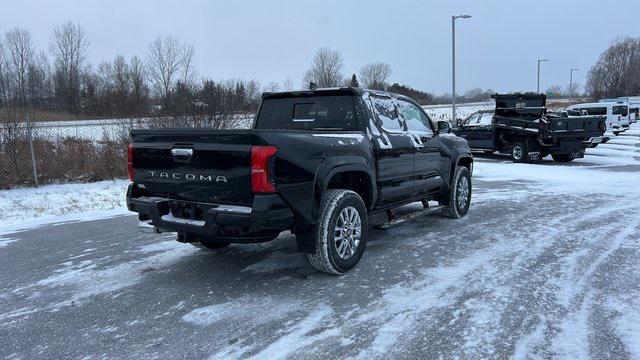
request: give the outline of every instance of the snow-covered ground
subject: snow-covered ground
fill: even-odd
[[[490,101],[486,102],[470,103],[456,104],[456,117],[460,119],[464,119],[476,111],[493,109],[495,106],[495,101]],[[433,105],[423,106],[423,108],[431,118],[434,121],[452,121],[452,109],[451,105],[445,104],[443,105]]]
[[[75,219],[82,219],[93,214],[92,218],[104,216],[113,216],[127,213],[125,199],[126,189],[129,183],[127,179],[81,184],[70,184],[48,185],[35,188],[23,188],[8,190],[0,190],[0,234],[18,228],[24,228],[53,222],[68,221]]]
[[[386,231],[373,231],[361,263],[350,273],[339,278],[314,272],[296,251],[292,235],[284,234],[270,244],[240,245],[209,253],[175,242],[171,234],[153,235],[138,233],[135,216],[121,216],[123,180],[98,186],[105,200],[81,205],[79,211],[112,209],[83,222],[72,206],[45,209],[40,226],[28,226],[38,214],[36,204],[51,196],[62,205],[65,193],[84,193],[86,198],[100,198],[76,185],[48,188],[38,196],[23,189],[0,193],[0,199],[20,200],[25,210],[10,221],[28,230],[3,232],[0,257],[0,357],[19,358],[236,358],[280,359],[289,358],[481,358],[640,359],[640,344],[640,129],[637,123],[628,132],[595,149],[588,149],[586,157],[564,165],[546,159],[540,164],[514,164],[504,156],[476,156],[472,206],[467,217],[456,221],[418,211],[419,203],[396,210],[405,221]],[[2,213],[11,212],[10,202],[3,200]]]

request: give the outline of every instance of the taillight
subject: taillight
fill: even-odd
[[[129,144],[128,146],[127,155],[128,174],[130,181],[134,181],[135,174],[135,170],[133,166],[133,158],[134,148],[133,144]]]
[[[276,188],[270,177],[270,161],[277,152],[279,150],[273,146],[253,146],[251,149],[251,171],[252,191],[255,193],[272,193],[276,192]]]

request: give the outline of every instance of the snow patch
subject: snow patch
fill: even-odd
[[[196,249],[174,241],[165,241],[157,248],[163,250],[158,253],[132,261],[114,265],[102,266],[97,260],[85,260],[77,262],[65,262],[62,268],[55,270],[55,274],[30,285],[14,290],[18,293],[38,287],[57,288],[71,288],[71,295],[69,299],[53,306],[62,307],[78,303],[87,298],[107,293],[111,293],[136,284],[144,278],[145,269],[171,266],[176,261],[184,257],[195,253]],[[147,252],[143,248],[142,253]]]
[[[125,195],[129,181],[123,180],[114,180],[93,183],[48,185],[37,188],[23,188],[0,191],[0,234],[13,232],[37,227],[54,222],[92,220],[131,213],[126,210]]]
[[[254,326],[282,318],[288,313],[296,310],[301,304],[298,300],[277,298],[267,296],[258,300],[254,298],[246,297],[222,303],[199,308],[193,310],[182,317],[183,321],[196,325],[203,326],[209,326],[221,321],[241,318],[246,319],[248,325],[250,324]]]

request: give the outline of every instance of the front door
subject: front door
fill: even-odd
[[[477,112],[468,117],[459,128],[454,131],[455,134],[467,140],[467,141],[471,149],[481,149],[494,150],[494,133],[492,123],[493,113],[487,112]]]
[[[392,98],[378,95],[369,95],[376,120],[376,124],[370,124],[374,147],[374,156],[376,163],[377,184],[380,191],[379,201],[380,205],[390,204],[405,199],[413,193],[414,183],[412,176],[414,164],[414,154],[415,148],[411,139],[406,133],[405,124],[399,116],[396,106]]]
[[[435,132],[428,117],[420,107],[411,102],[404,100],[398,100],[398,107],[407,127],[407,133],[411,137],[415,149],[413,177],[415,181],[414,192],[414,196],[425,195],[437,191],[443,183],[443,176],[445,175],[440,172],[443,154],[440,150],[439,143],[434,137]]]
[[[492,121],[494,113],[492,112],[482,112],[474,129],[474,135],[472,141],[474,145],[469,147],[472,147],[482,149],[494,149],[494,134],[495,134]]]

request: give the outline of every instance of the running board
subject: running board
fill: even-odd
[[[413,212],[405,214],[395,217],[395,216],[391,219],[381,224],[375,225],[372,227],[376,230],[386,230],[398,226],[406,221],[420,216],[432,214],[433,213],[442,210],[445,206],[434,206],[425,209],[417,210]]]

